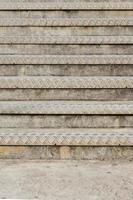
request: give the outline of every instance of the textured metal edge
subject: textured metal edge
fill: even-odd
[[[1,37],[0,35],[0,43],[3,44],[68,44],[66,45],[71,44],[133,44],[133,36],[41,36],[37,35],[39,36],[5,36]]]
[[[133,55],[0,55],[0,64],[133,64]]]
[[[60,26],[58,27],[71,26],[85,26],[83,27],[90,26],[133,26],[133,18],[124,18],[120,17],[118,18],[0,18],[0,26],[9,26],[9,27],[13,26],[17,27],[18,26],[38,26],[36,27],[43,26],[47,27],[51,26],[53,27]]]
[[[118,146],[133,145],[133,130],[113,130],[113,131],[108,129],[102,130],[98,129],[94,130],[90,129],[86,130],[80,129],[79,130],[75,129],[69,129],[65,130],[61,129],[57,129],[47,130],[49,129],[25,130],[26,129],[21,130],[17,129],[18,130],[12,129],[8,130],[4,129],[0,131],[0,145],[64,145],[68,146],[66,145],[72,146],[70,145],[95,146],[105,145],[110,146]]]
[[[87,77],[81,76],[83,77],[77,76],[62,76],[64,77],[56,76],[55,77],[49,76],[26,76],[20,77],[22,76],[16,77],[17,76],[3,77],[1,75],[0,80],[0,88],[36,88],[52,88],[50,89],[57,88],[66,88],[70,89],[75,88],[133,88],[133,78],[132,76],[128,77],[123,77],[115,76],[111,77],[107,76],[97,76],[91,77],[85,76]]]
[[[99,114],[101,115],[110,114],[108,115],[115,114],[123,115],[126,114],[133,114],[133,101],[126,101],[128,102],[122,101],[111,102],[103,101],[92,102],[88,101],[0,101],[0,114],[86,114],[95,115]]]
[[[58,2],[60,1],[54,2],[36,2],[38,3],[33,2],[29,3],[31,2],[9,2],[5,3],[4,1],[0,3],[0,10],[133,10],[133,3],[131,2],[104,2],[96,3],[90,2],[92,3],[86,2],[79,2],[81,1],[75,2]]]

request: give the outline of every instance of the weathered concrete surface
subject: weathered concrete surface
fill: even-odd
[[[11,101],[17,100],[21,101],[30,100],[79,100],[98,101],[123,101],[132,101],[133,97],[133,88],[131,89],[0,89],[0,100]],[[9,87],[11,87],[11,81],[8,82]],[[112,82],[112,84],[116,85],[117,87],[118,83],[116,83],[116,84]],[[18,85],[18,80],[16,83],[16,88]],[[2,83],[1,85],[0,87],[2,87]],[[68,84],[70,85],[69,81]]]
[[[0,75],[3,76],[54,76],[52,75],[57,76],[130,76],[128,75],[133,76],[133,69],[132,65],[0,65]]]
[[[132,17],[132,11],[130,10],[127,11],[127,10],[120,11],[116,10],[108,11],[110,10],[103,11],[105,10],[99,11],[89,10],[89,12],[85,10],[83,11],[79,10],[78,12],[76,11],[71,10],[67,11],[63,10],[64,11],[60,10],[56,11],[55,10],[49,11],[51,10],[40,11],[36,10],[38,11],[33,10],[35,11],[27,10],[29,11],[9,11],[5,10],[7,11],[0,11],[0,17],[3,18],[7,17],[7,15],[11,18],[23,18],[21,17],[28,18],[40,18],[47,17],[45,18],[52,17],[59,17],[63,18],[68,17],[68,18],[73,17],[100,17],[98,18],[103,17],[107,18],[112,17],[121,17],[119,16],[128,17]],[[58,5],[57,2],[56,4]],[[102,1],[103,3],[103,0]]]
[[[58,36],[63,35],[70,36],[75,35],[79,36],[80,35],[101,35],[116,35],[114,36],[120,35],[118,36],[123,35],[132,36],[133,32],[133,28],[131,27],[93,27],[56,27],[0,27],[0,36],[5,35],[3,36],[15,35],[13,36],[24,35],[28,35],[26,36],[33,35],[44,35],[42,36],[51,35],[56,35]]]
[[[0,128],[132,128],[133,126],[133,116],[127,115],[123,116],[123,115],[116,116],[112,115],[85,115],[0,115]]]
[[[133,3],[126,0],[119,0],[119,3],[112,0],[81,0],[79,3],[74,0],[68,0],[62,1],[52,0],[51,4],[49,0],[22,0],[15,0],[6,0],[0,3],[0,74],[1,78],[0,101],[0,128],[17,128],[30,129],[41,128],[79,128],[79,134],[82,128],[129,128],[133,127],[133,93],[132,95],[133,83],[132,79],[133,73],[133,22],[132,17]],[[49,143],[44,143],[40,140],[34,145],[47,145],[42,147],[4,146],[0,147],[0,158],[52,159],[97,159],[101,160],[106,159],[116,159],[133,157],[133,151],[130,147],[131,141],[124,137],[124,145],[130,146],[122,148],[116,132],[114,141],[111,136],[112,143],[105,143],[105,137],[102,144],[97,143],[97,145],[106,145],[106,147],[97,148],[81,147],[69,147],[67,142],[62,144],[56,142],[52,143],[54,147],[48,147]],[[9,139],[13,136],[7,134],[5,130],[1,130],[3,135],[1,145],[25,145],[24,143],[16,143],[18,135],[12,132],[15,143],[9,143]],[[34,138],[40,138],[39,131]],[[116,145],[119,147],[107,147],[107,145]],[[28,136],[24,134],[22,139],[25,140]],[[88,145],[88,143],[77,143],[80,145]],[[42,85],[41,77],[46,80]],[[67,131],[67,139],[71,136]],[[64,145],[63,148],[55,145]],[[76,140],[80,137],[77,133]],[[92,139],[98,133],[94,133]],[[9,78],[8,76],[19,76]],[[117,76],[115,81],[113,76]],[[87,82],[82,81],[87,78]],[[31,141],[30,141],[27,145],[31,145]],[[119,83],[119,79],[123,79]],[[117,139],[117,143],[113,143]],[[126,78],[118,76],[125,76]],[[74,143],[70,145],[77,145]]]
[[[22,159],[31,160],[35,159],[44,160],[101,160],[99,161],[105,160],[109,161],[116,160],[133,160],[133,147],[106,147],[108,146],[103,147],[75,146],[0,146],[0,159]]]
[[[50,45],[42,45],[44,44],[38,45],[23,45],[25,44],[17,45],[13,44],[8,45],[0,45],[0,54],[5,54],[5,55],[9,54],[18,55],[58,55],[110,55],[122,55],[120,54],[127,55],[132,55],[133,53],[133,45],[124,45],[124,48],[122,44],[114,45],[91,45],[68,45],[69,44],[65,45],[61,44],[62,45],[54,45],[56,44]],[[130,41],[130,38],[127,40]]]
[[[133,162],[100,162],[92,161],[94,162],[82,161],[54,161],[50,162],[50,161],[18,161],[17,160],[13,161],[0,161],[0,198],[7,199],[34,199],[57,200],[69,200],[67,199],[75,200],[79,199],[88,200],[126,200],[133,200]]]

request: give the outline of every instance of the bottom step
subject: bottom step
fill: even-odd
[[[0,145],[45,145],[50,146],[48,145],[68,146],[132,146],[133,144],[133,129],[78,129],[72,128],[74,129],[0,129]]]

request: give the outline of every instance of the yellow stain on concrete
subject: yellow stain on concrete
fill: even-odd
[[[60,158],[63,159],[69,159],[70,157],[70,147],[66,146],[61,146],[60,149]]]
[[[23,153],[27,150],[26,149],[25,147],[17,146],[0,146],[0,154],[8,154],[12,153],[19,154]]]

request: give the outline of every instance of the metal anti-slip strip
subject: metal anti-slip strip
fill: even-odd
[[[123,146],[128,145],[133,145],[133,130],[131,129],[125,129],[127,130],[119,129],[114,130],[110,129],[59,129],[22,129],[1,129],[0,132],[0,145],[70,145],[84,145],[82,146],[88,145],[92,146],[97,145],[119,145]]]
[[[6,26],[10,27],[15,26],[13,27],[21,26],[19,27],[28,26],[39,27],[43,26],[48,27],[64,26],[68,27],[79,26],[85,27],[90,26],[133,26],[133,18],[129,18],[117,17],[119,18],[113,17],[115,18],[0,18],[0,26],[6,27]]]
[[[73,2],[62,2],[58,1],[54,2],[36,2],[38,3],[32,2],[7,2],[7,3],[3,1],[3,2],[0,3],[0,10],[133,10],[133,3],[131,2],[99,2],[101,3],[97,2],[93,3],[94,2],[79,2],[81,1]]]
[[[87,76],[62,76],[64,77],[58,76],[54,76],[56,77],[50,76],[18,76],[12,76],[8,77],[4,76],[0,76],[0,88],[39,88],[48,88],[56,89],[61,88],[66,88],[70,89],[75,88],[119,88],[133,88],[133,78],[132,76],[128,77],[112,76],[114,77],[108,76],[95,76],[91,77]]]
[[[0,55],[0,64],[133,64],[133,55]]]
[[[133,44],[133,36],[39,36],[33,35],[35,36],[0,36],[0,44],[56,44],[77,44]]]
[[[34,101],[0,101],[0,114],[80,114],[101,115],[106,114],[110,115],[115,114],[117,115],[133,114],[133,101],[119,101],[113,102],[99,101],[95,102],[85,101]]]

